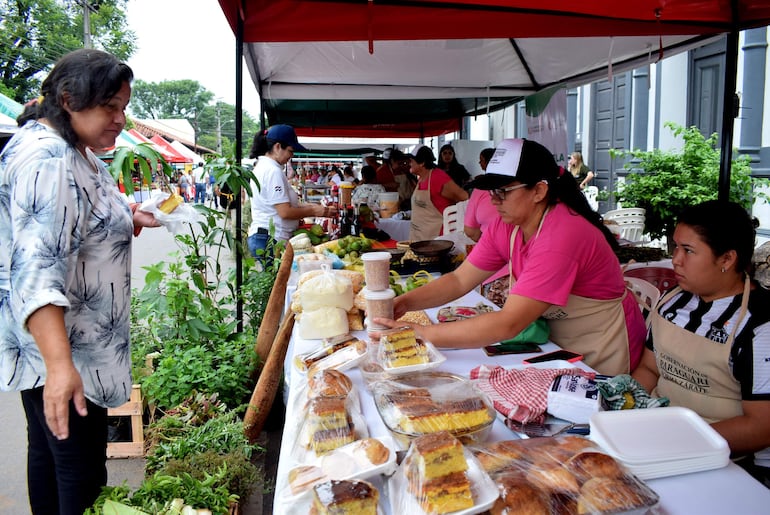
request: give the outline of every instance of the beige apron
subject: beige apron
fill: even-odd
[[[741,386],[730,371],[729,362],[733,341],[737,330],[746,314],[750,290],[750,280],[746,278],[741,307],[737,322],[724,343],[719,343],[686,330],[664,319],[659,313],[657,309],[652,311],[652,324],[656,361],[659,372],[658,386],[652,392],[652,396],[664,396],[670,399],[671,405],[689,407],[710,423],[743,415],[742,405]],[[670,298],[681,290],[678,286],[660,300],[658,306],[663,306]]]
[[[614,375],[629,373],[630,363],[630,355],[623,300],[627,290],[620,298],[605,300],[597,300],[570,294],[566,306],[553,305],[540,316],[547,320],[550,330],[550,340],[564,349],[580,353],[585,363],[601,374]],[[511,236],[509,269],[512,285],[516,282],[512,267],[514,244],[519,227],[516,226]],[[548,210],[546,209],[535,237],[537,238]]]
[[[431,199],[431,185],[430,181],[432,173],[432,169],[428,176],[428,180],[427,189],[423,190],[416,187],[412,195],[412,210],[409,240],[414,241],[432,240],[440,235],[443,224],[443,214],[436,208]]]

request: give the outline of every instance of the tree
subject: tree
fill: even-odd
[[[60,57],[73,50],[83,47],[83,8],[78,1],[48,0],[0,0],[0,87],[0,91],[19,102],[24,102],[39,95],[41,80]],[[93,47],[110,52],[122,61],[126,61],[135,51],[136,34],[127,28],[125,12],[127,0],[100,0],[96,11],[90,13],[90,29]]]
[[[670,243],[676,219],[681,211],[687,206],[717,198],[720,156],[717,146],[717,133],[705,138],[696,126],[686,128],[667,121],[664,125],[671,130],[675,136],[682,138],[684,145],[681,151],[664,151],[657,149],[650,151],[622,151],[611,149],[611,157],[631,157],[632,161],[623,166],[627,169],[644,172],[629,175],[614,195],[626,207],[646,208],[645,231],[655,238],[668,235]],[[738,203],[748,210],[752,208],[754,197],[767,198],[755,190],[754,185],[767,185],[767,180],[751,177],[750,156],[742,155],[732,161],[729,199]]]
[[[185,118],[195,127],[199,116],[204,107],[212,101],[215,95],[203,87],[199,82],[192,80],[181,80],[163,81],[159,83],[149,83],[142,80],[134,80],[130,108],[137,118],[155,119],[174,118]]]
[[[218,102],[214,105],[206,106],[201,113],[197,130],[198,138],[198,144],[219,151],[221,146],[221,154],[226,156],[234,154],[235,126],[235,106],[222,102]],[[259,123],[252,118],[248,113],[244,112],[243,116],[242,141],[243,155],[247,157],[254,136],[259,129]]]

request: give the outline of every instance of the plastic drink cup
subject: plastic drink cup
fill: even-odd
[[[385,318],[392,319],[394,315],[394,302],[395,292],[389,288],[388,289],[379,291],[371,291],[364,288],[364,297],[366,302],[367,312],[366,326],[368,332],[377,332],[388,329],[388,327],[374,322],[374,318]]]
[[[397,192],[387,192],[385,193],[380,193],[378,197],[378,202],[380,210],[380,218],[389,218],[399,211],[399,197]]]
[[[368,290],[373,291],[390,290],[389,274],[390,266],[390,258],[391,256],[389,252],[368,252],[361,256],[364,266],[364,271],[366,286]]]

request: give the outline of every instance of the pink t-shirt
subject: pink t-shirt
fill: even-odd
[[[482,232],[486,231],[488,225],[500,216],[491,201],[489,192],[485,190],[474,189],[469,198],[465,213],[464,225],[474,228],[479,228]]]
[[[428,187],[428,183],[430,183],[430,197],[433,204],[439,212],[443,214],[444,210],[449,206],[454,204],[454,202],[442,196],[441,193],[443,186],[452,180],[446,172],[438,168],[434,168],[427,179],[419,181],[417,188],[420,190],[426,190]]]
[[[620,297],[625,289],[622,272],[617,258],[601,232],[583,217],[569,210],[567,206],[560,203],[551,208],[543,222],[540,234],[524,244],[521,230],[516,236],[512,262],[513,275],[518,279],[509,292],[555,305],[565,306],[570,294],[600,300],[606,300]],[[498,219],[489,226],[468,258],[472,264],[484,270],[498,270],[509,262],[510,240],[514,227]],[[634,297],[629,293],[623,301],[631,358],[631,371],[635,368],[641,357],[646,332],[643,317]]]
[[[501,217],[492,203],[489,192],[485,190],[474,189],[471,194],[465,212],[464,225],[474,228],[479,228],[483,233],[493,221]],[[483,283],[487,284],[495,280],[508,274],[507,261],[506,265]]]

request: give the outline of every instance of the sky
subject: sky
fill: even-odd
[[[128,60],[136,79],[157,83],[166,80],[196,80],[215,95],[216,99],[235,105],[235,37],[226,20],[217,0],[128,0],[126,14],[129,26],[137,36],[137,52]],[[259,96],[244,63],[243,96],[243,107],[254,119],[259,119]]]

